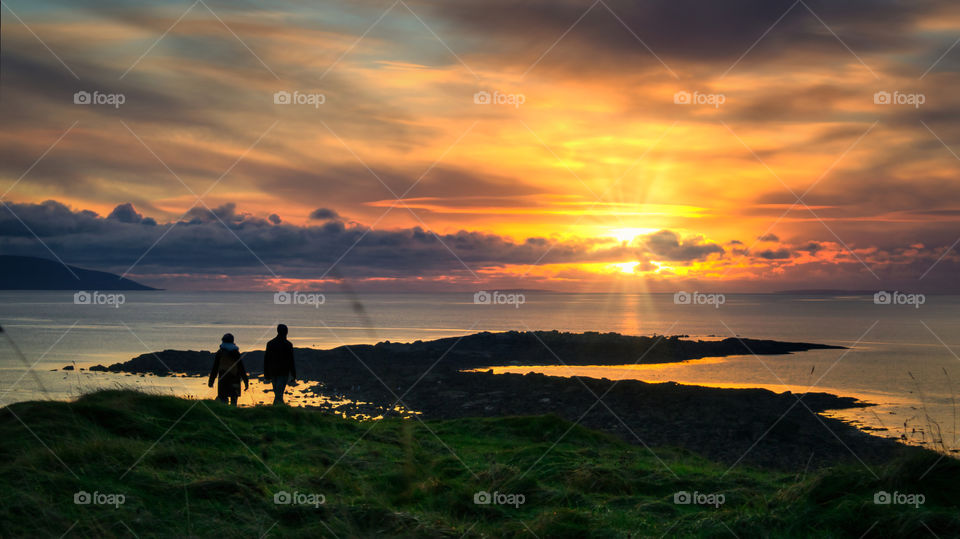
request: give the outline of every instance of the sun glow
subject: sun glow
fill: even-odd
[[[628,228],[620,228],[610,229],[607,233],[607,235],[611,236],[622,242],[631,242],[635,237],[650,234],[658,231],[658,228],[642,228],[630,227]]]
[[[628,274],[632,274],[636,272],[636,269],[640,262],[632,261],[634,262],[630,262],[616,263],[610,265],[621,273]]]

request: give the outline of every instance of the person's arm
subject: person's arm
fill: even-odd
[[[244,390],[247,391],[249,390],[249,383],[248,374],[243,363],[241,359],[238,359],[237,362],[244,384]]]
[[[294,353],[292,343],[288,343],[289,348],[288,351],[290,370],[291,381],[295,381],[297,377],[295,364]]]
[[[267,343],[264,354],[263,363],[263,376],[265,380],[269,381],[273,376],[273,372],[274,354],[272,348],[272,341]]]
[[[214,359],[211,371],[209,376],[208,383],[208,387],[213,387],[214,380],[215,380],[218,373],[218,367],[220,356],[219,351],[214,355]]]

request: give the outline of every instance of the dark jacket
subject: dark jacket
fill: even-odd
[[[212,385],[214,380],[218,380],[218,396],[239,396],[241,380],[246,387],[249,383],[248,375],[241,359],[240,351],[236,348],[230,349],[220,348],[215,354],[211,371],[209,376],[208,385]]]
[[[267,343],[264,358],[264,377],[271,378],[278,376],[288,376],[292,379],[296,379],[296,374],[293,349],[292,343],[283,337],[278,336]]]

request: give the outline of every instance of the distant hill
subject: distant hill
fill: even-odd
[[[111,273],[69,266],[69,270],[62,264],[53,260],[23,256],[0,255],[0,290],[157,290]]]

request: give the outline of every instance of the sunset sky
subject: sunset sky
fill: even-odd
[[[960,4],[953,1],[582,1],[548,0],[519,3],[490,0],[435,1],[267,2],[208,0],[165,2],[3,0],[0,81],[0,253],[58,258],[68,264],[120,273],[150,285],[176,289],[319,289],[342,278],[362,290],[467,290],[481,288],[541,288],[569,291],[670,291],[693,286],[705,290],[760,291],[805,288],[960,291],[960,45]],[[123,104],[75,104],[76,92],[122,97]],[[303,103],[275,103],[275,92],[288,92]]]

